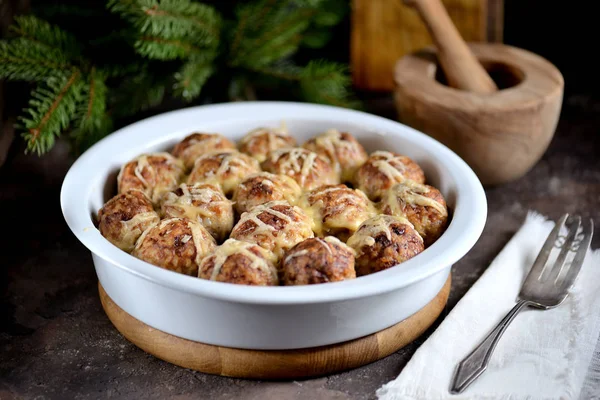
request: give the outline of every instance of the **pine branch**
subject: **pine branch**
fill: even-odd
[[[150,67],[146,66],[135,74],[130,76],[128,79],[123,80],[118,90],[112,91],[112,95],[109,101],[111,105],[111,112],[114,118],[127,117],[141,111],[144,111],[157,106],[162,102],[165,96],[167,84],[164,77],[160,76],[158,77],[148,71]]]
[[[359,102],[352,98],[349,92],[349,88],[351,85],[351,80],[348,75],[346,66],[328,61],[319,60],[317,61],[311,61],[302,71],[300,75],[300,86],[303,96],[307,101],[328,104],[343,107],[354,108],[359,107]]]
[[[0,42],[0,78],[12,80],[35,81],[44,81],[51,76],[61,75],[65,69],[72,68],[68,60],[60,50],[50,49],[38,44],[23,38],[18,38],[5,42]]]
[[[17,16],[14,18],[15,22],[10,28],[11,32],[24,39],[41,47],[45,47],[49,50],[61,52],[65,59],[75,60],[81,55],[81,48],[77,41],[73,36],[57,27],[52,25],[47,22],[33,16]]]
[[[213,60],[190,60],[184,64],[182,68],[174,75],[176,82],[174,86],[174,94],[182,98],[187,101],[190,101],[198,97],[208,78],[216,71],[211,62]]]
[[[234,41],[231,48],[231,65],[248,67],[265,66],[289,56],[296,52],[302,40],[302,35],[309,25],[312,17],[318,11],[312,5],[320,2],[314,1],[310,2],[294,0],[280,1],[275,5],[268,0],[254,4],[248,5],[239,12],[239,21]],[[258,19],[252,16],[257,14],[264,16]]]
[[[112,121],[106,112],[107,98],[107,88],[105,82],[105,74],[92,68],[88,78],[82,87],[82,99],[79,103],[76,112],[75,118],[78,122],[72,136],[80,150],[85,150],[92,144],[99,140],[109,133],[112,128]]]
[[[191,39],[196,46],[201,45],[215,47],[219,42],[221,20],[219,15],[214,8],[204,4],[187,0],[110,0],[109,9],[114,12],[118,13],[132,23],[141,34],[168,40],[176,40]]]
[[[28,115],[19,118],[20,127],[27,130],[21,135],[27,142],[27,151],[35,152],[39,155],[46,152],[52,147],[57,136],[68,127],[75,113],[76,108],[81,96],[82,85],[81,74],[78,69],[73,69],[69,75],[64,77],[55,77],[48,79],[46,84],[41,85],[32,92],[32,97],[29,102],[30,109],[25,110]]]
[[[141,55],[151,59],[164,60],[185,59],[191,56],[198,53],[202,50],[190,44],[179,40],[171,40],[148,36],[142,36],[135,44],[136,51]]]

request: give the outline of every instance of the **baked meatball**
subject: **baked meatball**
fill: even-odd
[[[371,154],[367,160],[358,170],[355,176],[354,185],[366,193],[369,198],[374,201],[378,201],[384,193],[393,185],[408,179],[421,183],[425,183],[425,176],[423,171],[420,166],[411,159],[409,157],[387,151],[376,151]]]
[[[363,146],[349,133],[345,132],[341,132],[335,129],[331,129],[309,140],[303,144],[303,147],[327,158],[333,164],[336,171],[340,174],[342,182],[351,182],[358,168],[364,164],[368,157],[368,155]]]
[[[105,203],[98,213],[98,227],[101,234],[113,244],[122,250],[129,252],[133,250],[135,243],[145,229],[154,224],[159,222],[160,218],[158,214],[154,211],[152,202],[148,199],[146,195],[140,191],[133,191],[119,194],[118,194]]]
[[[124,193],[133,190],[137,190],[141,191],[149,197],[153,203],[156,203],[162,194],[177,187],[184,174],[184,169],[183,162],[170,154],[165,152],[156,152],[158,153],[143,154],[128,162],[122,166],[117,178],[118,188],[118,193]]]
[[[215,183],[221,186],[226,196],[231,196],[236,186],[247,176],[254,173],[260,172],[260,166],[257,160],[247,155],[236,150],[228,150],[230,151],[217,152],[206,154],[197,159],[191,172],[188,178],[188,183]]]
[[[290,205],[287,201],[272,201],[255,207],[241,215],[240,219],[231,232],[230,237],[236,239],[257,244],[273,253],[278,261],[285,251],[306,238],[314,237],[312,220],[300,207]]]
[[[317,236],[335,236],[339,238],[344,242],[357,230],[361,223],[377,214],[375,206],[361,190],[357,189],[352,189],[343,184],[337,185],[324,185],[305,193],[298,202],[298,205],[306,211],[313,219],[315,224],[314,231]]]
[[[355,265],[354,250],[335,237],[331,236],[323,238],[309,238],[299,243],[285,253],[281,267],[282,280],[284,285],[303,285],[325,283],[352,279],[356,278]]]
[[[357,276],[363,276],[393,267],[415,256],[424,250],[424,241],[409,221],[402,217],[380,214],[365,221],[353,235],[348,239],[347,244],[356,251],[356,270]]]
[[[204,279],[222,282],[237,284],[261,286],[275,286],[279,284],[278,276],[278,272],[273,262],[273,255],[263,248],[253,243],[246,242],[229,238],[222,244],[214,249],[210,254],[203,259],[199,266],[198,277]]]
[[[446,227],[448,216],[448,212],[446,202],[443,196],[438,189],[429,185],[422,184],[409,180],[393,185],[390,190],[386,192],[381,201],[380,207],[382,212],[389,215],[396,215],[405,217],[414,227],[423,238],[426,248],[441,236]]]
[[[193,166],[196,159],[203,155],[214,151],[218,151],[236,148],[234,143],[222,135],[215,133],[199,133],[195,132],[185,137],[185,138],[175,145],[171,153],[176,157],[182,159],[187,170],[190,170]]]
[[[296,139],[289,135],[285,129],[278,129],[259,127],[249,132],[240,140],[239,147],[240,151],[253,157],[261,163],[266,160],[268,154],[273,151],[278,149],[295,147],[297,144]]]
[[[291,176],[300,186],[304,190],[311,190],[322,185],[329,184],[336,184],[340,183],[339,176],[326,158],[306,149],[296,147],[276,150],[270,153],[266,160],[262,164],[263,170],[273,173]]]
[[[178,188],[165,194],[162,199],[161,210],[161,216],[164,218],[185,217],[200,222],[219,243],[223,241],[229,234],[233,226],[234,219],[234,215],[232,203],[224,194],[219,186],[211,184],[191,184],[182,183]]]
[[[232,199],[236,210],[240,215],[258,205],[264,204],[270,201],[284,200],[293,205],[302,194],[302,190],[295,180],[285,175],[274,174],[267,172],[261,172],[249,176],[240,183],[236,188]]]
[[[185,218],[167,218],[145,230],[138,240],[134,249],[131,254],[140,259],[159,267],[184,274],[197,276],[198,266],[202,260],[216,245],[214,238],[209,233],[199,222]]]

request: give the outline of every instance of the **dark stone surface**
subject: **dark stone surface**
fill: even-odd
[[[89,252],[75,239],[64,222],[59,203],[60,185],[70,162],[65,144],[57,145],[52,153],[41,160],[34,156],[24,156],[20,147],[13,148],[6,165],[0,171],[0,197],[3,213],[3,261],[1,265],[0,334],[0,399],[27,398],[47,399],[82,398],[128,398],[293,399],[373,399],[377,388],[397,376],[412,354],[481,274],[518,228],[528,210],[533,209],[555,219],[567,211],[593,217],[596,227],[600,225],[598,206],[600,199],[600,143],[597,132],[600,125],[600,104],[586,97],[568,97],[565,102],[557,134],[542,160],[524,177],[512,183],[486,190],[489,204],[489,217],[483,235],[471,252],[456,265],[453,271],[453,285],[447,308],[433,327],[413,344],[384,359],[364,367],[323,378],[293,382],[261,382],[211,376],[174,366],[146,354],[124,339],[112,326],[103,312],[98,298],[96,277]],[[370,101],[371,111],[392,118],[396,117],[389,98]],[[593,248],[600,243],[597,228]]]

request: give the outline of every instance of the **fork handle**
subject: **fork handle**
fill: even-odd
[[[523,308],[531,304],[528,300],[520,300],[500,322],[472,352],[460,362],[454,376],[454,380],[450,392],[454,394],[460,393],[480,376],[485,370],[493,352],[500,338],[510,323]]]

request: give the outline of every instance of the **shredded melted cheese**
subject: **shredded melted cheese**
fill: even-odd
[[[141,235],[145,228],[149,227],[159,222],[160,219],[157,213],[152,211],[137,214],[129,220],[125,221],[121,221],[122,229],[121,228],[122,235],[120,241],[125,251],[129,251],[133,250],[136,241]]]
[[[272,282],[277,282],[277,270],[271,265],[269,263],[265,250],[255,244],[229,238],[222,244],[214,249],[211,255],[204,260],[212,259],[214,264],[210,279],[211,280],[215,281],[219,275],[224,264],[231,255],[240,254],[247,258],[251,261],[250,267],[253,269],[262,271],[265,275],[270,276]],[[252,251],[253,249],[259,251],[262,255],[262,257],[256,254]]]
[[[401,202],[410,205],[416,205],[424,207],[429,207],[433,209],[442,216],[448,216],[447,208],[438,201],[423,195],[430,192],[429,187],[411,180],[406,180],[404,182],[394,185],[387,194],[384,204],[389,205],[394,215],[402,215],[401,206]]]
[[[396,181],[401,181],[405,179],[404,173],[405,173],[407,169],[404,163],[404,157],[395,155],[393,153],[386,151],[377,151],[372,153],[372,156],[377,157],[382,157],[384,158],[372,161],[372,165],[374,166],[391,180]]]
[[[401,216],[392,216],[380,214],[363,222],[356,232],[348,239],[347,244],[351,247],[355,249],[357,253],[362,254],[361,249],[365,246],[369,247],[374,245],[376,243],[375,238],[383,233],[389,241],[392,241],[392,235],[390,227],[391,223],[400,223],[405,224],[414,229],[414,226],[405,218]]]

